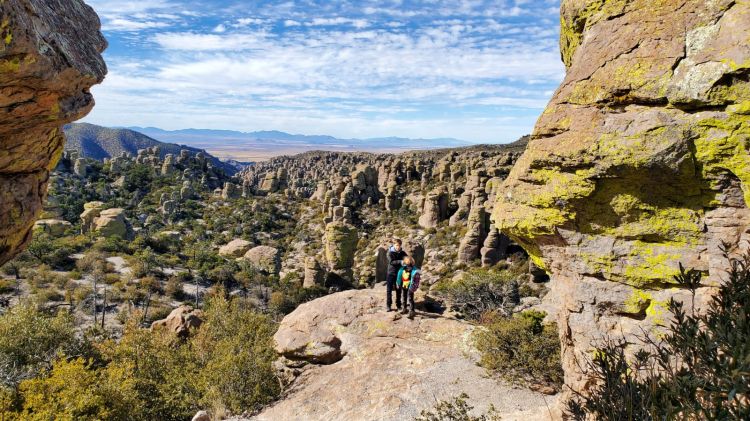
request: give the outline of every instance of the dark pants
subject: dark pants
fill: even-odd
[[[386,304],[388,308],[391,308],[392,302],[392,295],[395,290],[396,296],[396,307],[401,309],[401,292],[402,288],[398,287],[396,283],[397,278],[397,274],[388,274],[386,279],[387,289],[387,293]]]
[[[410,309],[411,311],[415,311],[414,292],[409,290],[408,288],[400,288],[400,293],[402,294],[403,298],[404,307],[408,309],[407,304],[411,306]]]

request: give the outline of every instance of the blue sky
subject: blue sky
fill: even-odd
[[[348,0],[246,1],[214,0],[193,1],[153,0],[148,1],[86,0],[99,14],[110,46],[105,55],[110,71],[104,83],[92,89],[98,105],[84,121],[109,126],[153,126],[166,129],[203,128],[249,131],[276,130],[305,134],[325,134],[345,138],[397,136],[417,138],[453,137],[478,142],[509,142],[530,131],[564,74],[558,48],[559,0]]]

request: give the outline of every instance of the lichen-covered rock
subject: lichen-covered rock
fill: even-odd
[[[112,208],[100,211],[99,216],[93,220],[93,231],[103,237],[117,237],[123,239],[133,239],[133,232],[132,227],[125,215],[124,209],[120,208]]]
[[[355,227],[343,221],[337,221],[327,224],[325,231],[325,236],[324,240],[325,248],[325,254],[330,268],[336,270],[342,270],[351,269],[358,239],[358,234]]]
[[[64,140],[62,126],[87,114],[95,104],[88,88],[102,81],[107,69],[101,55],[107,44],[99,30],[100,22],[94,11],[81,0],[5,0],[0,3],[0,266],[20,251],[31,238],[31,229],[40,211],[46,194],[49,171],[54,168],[62,152]]]
[[[623,333],[636,343],[638,334],[664,322],[666,299],[684,297],[684,292],[669,287],[680,263],[705,272],[707,285],[719,282],[726,262],[719,250],[720,242],[728,242],[733,253],[748,245],[750,219],[750,80],[750,3],[727,0],[622,1],[566,0],[562,2],[561,47],[568,74],[535,127],[531,142],[497,195],[494,217],[498,227],[530,252],[535,263],[552,274],[551,291],[544,300],[554,302],[561,334],[566,384],[579,391],[588,385],[577,364],[603,336]],[[698,304],[710,290],[701,288]]]
[[[235,239],[224,245],[219,248],[219,255],[227,257],[234,257],[238,258],[243,256],[252,246],[252,243],[246,240],[240,239]]]
[[[34,227],[35,231],[44,232],[54,237],[61,236],[65,233],[65,231],[72,227],[71,223],[67,221],[58,219],[43,219],[35,222]]]
[[[280,257],[279,250],[273,247],[267,246],[258,246],[248,250],[244,255],[243,258],[247,260],[258,269],[269,274],[275,274],[279,272],[280,266]]]

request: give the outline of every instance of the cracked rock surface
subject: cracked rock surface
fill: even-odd
[[[275,337],[276,350],[283,356],[277,364],[281,370],[292,374],[291,385],[285,397],[253,419],[260,420],[398,420],[413,419],[422,409],[431,409],[437,401],[451,399],[465,391],[470,397],[469,402],[477,412],[485,412],[492,403],[506,420],[528,419],[543,420],[548,418],[547,403],[554,405],[555,398],[521,388],[516,388],[488,377],[485,370],[475,364],[478,356],[470,338],[474,327],[467,323],[420,311],[414,320],[384,311],[385,287],[380,285],[373,289],[347,291],[334,294],[306,303],[284,318]]]
[[[668,321],[666,303],[670,298],[683,299],[690,294],[673,286],[679,263],[704,272],[706,286],[720,282],[727,264],[718,247],[728,242],[731,254],[746,250],[750,236],[750,93],[750,3],[725,0],[624,1],[618,0],[563,0],[561,10],[561,50],[568,74],[535,127],[529,146],[507,178],[496,201],[493,217],[498,228],[530,252],[536,265],[545,269],[553,278],[545,304],[560,326],[566,385],[584,392],[589,385],[579,366],[603,337],[624,335],[635,344],[627,351],[637,350],[641,331],[653,332]],[[701,288],[696,305],[703,305],[712,288]]]
[[[93,108],[94,100],[88,88],[101,82],[106,74],[106,67],[101,55],[107,44],[99,30],[100,22],[93,9],[80,0],[0,0],[0,266],[18,253],[31,238],[31,230],[46,195],[49,172],[55,165],[63,150],[64,136],[62,130],[63,125],[83,117]]]

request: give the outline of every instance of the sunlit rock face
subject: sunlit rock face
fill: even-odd
[[[747,248],[750,237],[750,153],[750,3],[725,0],[673,0],[669,1],[623,0],[563,0],[561,10],[561,50],[568,74],[537,123],[530,145],[510,174],[496,200],[493,218],[499,229],[524,246],[553,279],[547,305],[559,323],[567,385],[581,391],[587,387],[587,378],[578,365],[601,338],[623,334],[639,344],[634,335],[650,331],[667,320],[666,303],[669,298],[683,299],[690,295],[672,284],[679,263],[704,271],[707,285],[721,281],[727,264],[718,247],[726,241],[734,254]],[[703,303],[712,288],[701,288],[696,304]]]
[[[0,265],[18,253],[31,238],[31,230],[46,194],[49,171],[54,167],[62,152],[64,140],[62,126],[86,115],[93,108],[94,100],[88,88],[101,82],[106,74],[106,66],[101,55],[107,44],[99,30],[100,22],[93,9],[80,0],[0,0]]]

